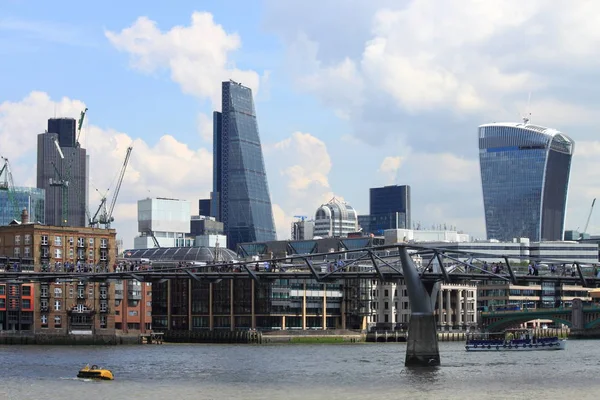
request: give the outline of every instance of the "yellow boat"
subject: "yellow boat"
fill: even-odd
[[[100,368],[96,365],[91,366],[87,365],[80,370],[77,376],[79,378],[95,379],[106,380],[113,380],[114,377],[111,371],[107,369]]]

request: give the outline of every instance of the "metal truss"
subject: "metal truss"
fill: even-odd
[[[469,281],[502,281],[514,284],[527,282],[556,281],[593,287],[600,282],[590,271],[590,267],[596,267],[599,263],[586,263],[589,272],[584,271],[584,266],[580,262],[548,259],[536,259],[536,261],[557,266],[557,273],[552,274],[546,270],[541,271],[541,275],[527,275],[527,267],[516,267],[509,262],[516,259],[528,260],[532,257],[520,256],[500,256],[496,254],[471,252],[420,245],[406,244],[399,244],[315,254],[293,255],[282,258],[206,264],[202,263],[154,262],[151,269],[132,271],[88,273],[0,271],[0,281],[27,282],[80,281],[96,282],[133,279],[144,282],[161,281],[172,279],[192,279],[199,281],[217,282],[223,279],[252,279],[258,283],[267,282],[276,279],[310,279],[323,283],[332,282],[342,279],[376,279],[382,281],[396,281],[404,279],[403,266],[399,254],[405,247],[417,267],[422,282],[429,284],[437,282],[454,283]],[[505,260],[501,263],[492,263],[497,267],[496,271],[491,270],[491,266],[485,267],[484,257],[491,257]],[[571,269],[571,275],[564,274],[567,268]]]

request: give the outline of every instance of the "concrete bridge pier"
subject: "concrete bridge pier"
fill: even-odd
[[[429,288],[426,288],[421,279],[414,263],[409,255],[406,247],[399,247],[399,252],[411,309],[411,315],[407,340],[407,349],[405,361],[405,366],[425,367],[440,366],[440,361],[438,340],[435,317],[433,311],[433,302],[435,301],[439,284],[431,284]]]

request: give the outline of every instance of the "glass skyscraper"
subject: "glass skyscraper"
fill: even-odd
[[[478,132],[480,164],[487,234],[487,238],[507,241],[516,238],[528,238],[533,241],[550,240],[562,240],[563,235],[571,160],[575,143],[567,136],[557,130],[530,124],[525,119],[524,123],[494,123],[480,126]]]
[[[229,249],[235,249],[238,243],[276,240],[276,235],[268,186],[251,89],[233,81],[222,82],[222,113],[214,112],[214,123],[213,186],[211,214],[223,223]]]
[[[0,191],[0,226],[8,225],[13,220],[21,221],[21,214],[23,209],[28,209],[29,221],[37,223],[45,224],[45,193],[43,189],[24,187],[16,187],[9,197],[8,191],[4,190]]]

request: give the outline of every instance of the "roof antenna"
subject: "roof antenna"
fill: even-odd
[[[526,114],[523,118],[524,125],[527,125],[530,120],[531,115],[530,108],[531,96],[531,92],[530,90],[528,97],[528,101],[527,105]]]

